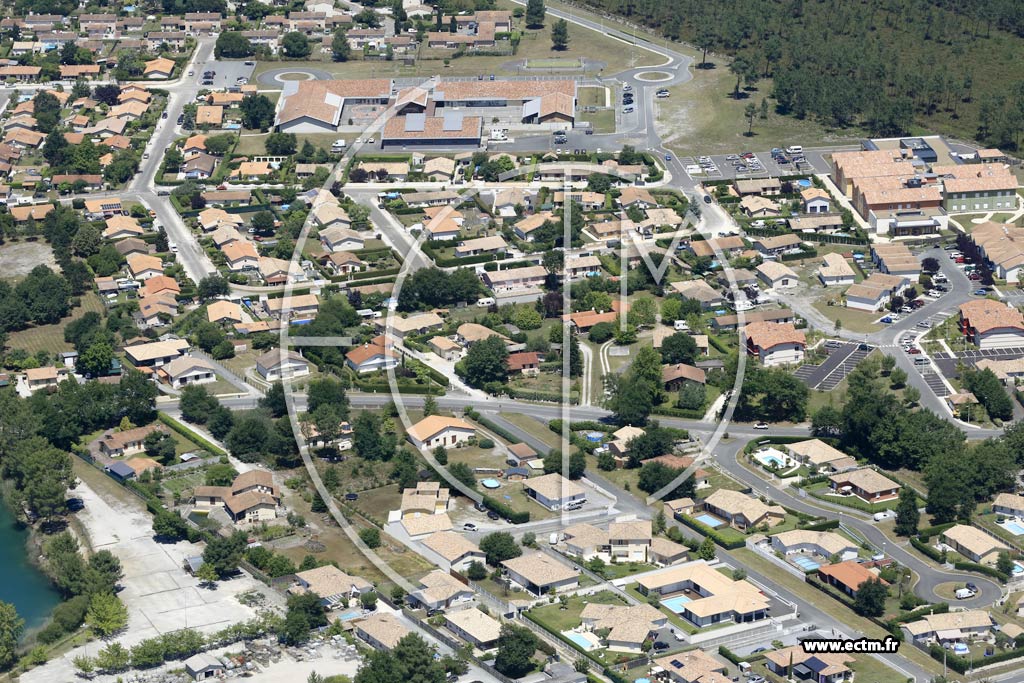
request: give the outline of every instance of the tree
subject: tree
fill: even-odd
[[[255,51],[251,42],[239,31],[222,31],[216,40],[214,53],[216,58],[242,58],[254,55]]]
[[[713,561],[716,556],[716,548],[715,543],[711,537],[706,537],[700,545],[697,554],[699,559],[702,559],[708,561]]]
[[[351,47],[347,39],[347,30],[343,27],[339,27],[335,32],[332,41],[331,47],[333,60],[337,62],[345,62],[349,60],[351,53]]]
[[[489,383],[496,382],[504,383],[507,379],[508,369],[508,350],[503,340],[497,336],[491,336],[472,345],[463,362],[466,382],[474,387],[481,388]]]
[[[586,455],[581,451],[576,451],[570,455],[568,465],[568,478],[571,480],[577,480],[583,477],[586,466]]]
[[[240,105],[243,124],[247,129],[266,129],[273,123],[275,112],[275,105],[266,95],[251,94],[245,96]]]
[[[205,144],[207,151],[211,154],[218,156],[222,156],[231,149],[235,142],[234,136],[230,134],[211,135],[206,139]]]
[[[661,350],[661,355],[664,363],[669,364],[687,364],[692,365],[700,353],[695,340],[692,336],[683,332],[677,332],[663,339]]]
[[[380,531],[375,527],[367,527],[359,530],[359,537],[368,548],[373,549],[380,547],[381,543]]]
[[[170,541],[175,541],[187,538],[189,527],[185,520],[179,515],[175,513],[166,511],[154,516],[153,521],[153,531],[156,537]]]
[[[215,273],[204,277],[200,280],[197,286],[197,294],[201,301],[205,302],[230,293],[230,289],[228,281],[222,276]]]
[[[880,617],[885,613],[885,602],[888,596],[888,587],[877,579],[866,579],[857,589],[853,604],[854,611],[863,616]]]
[[[474,561],[467,567],[466,574],[467,578],[474,581],[480,581],[486,578],[487,572],[485,566],[478,561]]]
[[[498,640],[499,646],[494,662],[495,669],[500,673],[511,678],[520,678],[533,669],[532,658],[538,646],[537,638],[529,629],[506,622],[502,626]]]
[[[999,552],[997,556],[996,567],[997,570],[1008,576],[1012,576],[1015,565],[1008,551],[1003,550]]]
[[[890,374],[890,383],[893,389],[901,389],[906,385],[907,377],[907,372],[901,368],[894,368]]]
[[[311,54],[311,49],[308,39],[303,33],[297,32],[292,32],[285,34],[282,40],[282,47],[284,56],[294,59],[302,59],[307,57]]]
[[[745,107],[744,114],[748,121],[748,130],[746,134],[748,138],[753,136],[752,128],[754,119],[757,114],[757,110],[756,105],[752,102],[748,102]]]
[[[687,381],[680,387],[677,403],[678,407],[685,410],[699,410],[703,408],[705,404],[707,395],[706,390],[706,385],[696,382],[691,382]]]
[[[527,28],[536,29],[543,26],[546,12],[545,6],[543,0],[528,0],[525,13],[525,23]]]
[[[912,488],[908,486],[904,486],[900,490],[898,502],[896,509],[896,520],[894,530],[897,535],[908,537],[916,534],[920,518],[916,494]]]
[[[390,460],[394,453],[397,445],[394,434],[383,434],[383,421],[379,414],[367,411],[359,412],[354,422],[353,446],[359,456],[368,460],[376,460],[383,461]]]
[[[51,167],[57,169],[63,168],[69,159],[70,153],[70,146],[62,132],[55,130],[48,135],[42,149],[44,158]]]
[[[497,567],[501,562],[521,556],[522,550],[509,532],[492,532],[481,539],[479,546],[480,550],[485,553],[486,564]]]
[[[99,637],[106,637],[121,630],[127,625],[128,617],[127,609],[117,597],[111,593],[101,593],[95,595],[91,598],[89,607],[86,617],[86,623]]]
[[[552,49],[558,51],[563,51],[567,49],[569,41],[568,22],[564,19],[558,19],[553,23],[551,35],[552,41]]]
[[[144,440],[145,451],[148,456],[162,463],[167,464],[172,462],[176,454],[176,443],[173,437],[169,433],[158,431],[154,431],[146,436]]]
[[[215,536],[208,542],[203,554],[204,563],[211,565],[219,578],[223,578],[236,570],[248,543],[246,533],[237,531],[230,536],[226,537]]]
[[[98,654],[95,661],[96,667],[101,670],[112,672],[122,671],[127,668],[130,660],[129,651],[119,643],[115,642],[111,642],[103,649]]]
[[[747,78],[751,71],[752,66],[748,60],[742,56],[738,56],[730,63],[729,72],[736,76],[736,83],[734,87],[733,95],[734,99],[740,99],[741,95],[740,90],[740,85],[743,80]]]
[[[423,409],[423,413],[424,417],[435,415],[437,414],[438,408],[436,399],[431,395],[427,395],[424,400]]]
[[[101,234],[92,223],[83,223],[76,232],[71,244],[72,250],[75,255],[86,258],[98,252],[102,244]]]
[[[905,388],[903,394],[904,401],[907,405],[914,406],[920,399],[920,390],[911,385]]]
[[[296,136],[290,133],[271,133],[265,142],[265,147],[268,153],[277,156],[289,156],[295,153],[297,145]]]
[[[374,651],[366,659],[354,679],[354,683],[393,683],[397,681],[407,681],[411,683],[444,683],[446,678],[445,659],[436,657],[436,649],[429,645],[419,634],[411,633],[402,638],[392,651]]]
[[[114,356],[113,349],[109,344],[104,342],[91,345],[76,360],[76,369],[79,373],[88,378],[96,378],[109,374]]]
[[[287,403],[283,383],[279,381],[272,384],[265,395],[258,400],[259,407],[269,412],[272,417],[277,418],[281,417],[287,414]]]
[[[212,565],[203,563],[195,572],[195,576],[204,585],[211,586],[219,579],[218,574]]]
[[[17,660],[17,645],[24,628],[24,620],[19,617],[13,605],[5,602],[0,602],[0,670],[9,669]]]

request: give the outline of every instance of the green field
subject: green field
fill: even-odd
[[[573,69],[580,68],[581,64],[579,59],[567,59],[550,58],[546,59],[531,59],[527,61],[527,68],[540,69]]]
[[[81,297],[81,305],[73,310],[69,316],[54,324],[37,326],[11,333],[7,345],[13,349],[23,349],[31,354],[43,351],[52,354],[71,350],[72,346],[64,341],[64,329],[70,322],[81,317],[87,312],[93,312],[102,313],[104,309],[103,303],[97,294],[93,292],[88,292]]]

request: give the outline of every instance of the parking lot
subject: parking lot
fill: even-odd
[[[252,59],[250,66],[241,61],[226,61],[212,59],[204,63],[195,65],[193,77],[198,85],[204,81],[203,74],[208,71],[214,71],[215,75],[210,79],[214,83],[202,87],[224,89],[238,85],[238,79],[243,78],[251,80],[252,74],[255,68],[255,63]]]
[[[743,151],[739,151],[733,154],[698,157],[680,157],[680,161],[692,178],[713,180],[769,176],[777,177],[802,173],[826,173],[829,169],[821,154],[805,154],[801,163],[793,163],[789,156],[785,156],[789,163],[781,163],[769,152],[754,153]],[[752,155],[743,159],[743,154]]]
[[[794,375],[803,381],[812,389],[824,391],[831,391],[848,375],[852,372],[861,361],[871,352],[871,348],[861,349],[859,344],[851,343],[827,342],[827,344],[838,344],[838,346],[826,347],[828,358],[820,365],[804,365],[797,369]]]

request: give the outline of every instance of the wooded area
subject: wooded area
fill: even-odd
[[[1004,149],[1020,149],[1024,141],[1024,13],[1018,0],[865,0],[855,3],[813,2],[809,0],[673,0],[582,0],[583,5],[645,24],[672,39],[688,41],[700,49],[734,56],[735,62],[730,68],[740,86],[753,86],[763,78],[774,78],[773,96],[780,113],[818,119],[827,126],[863,126],[870,134],[884,136],[908,133],[916,123],[939,132],[973,138]]]

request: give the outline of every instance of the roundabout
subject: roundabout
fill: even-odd
[[[655,83],[673,80],[674,76],[671,74],[664,71],[644,71],[635,74],[634,78],[638,81],[651,83]]]
[[[285,83],[309,80],[329,80],[335,77],[330,73],[322,70],[316,69],[289,67],[274,69],[259,74],[256,78],[259,83],[264,86],[282,88]]]

